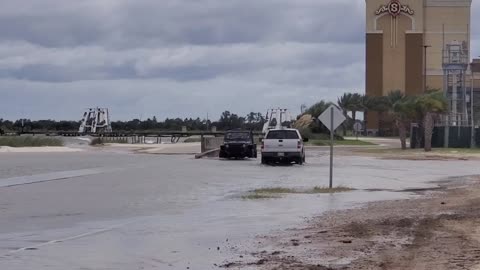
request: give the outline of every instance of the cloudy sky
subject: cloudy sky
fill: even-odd
[[[80,1],[66,0],[0,0],[0,118],[13,119],[22,117],[34,119],[79,119],[84,108],[96,106],[110,107],[114,119],[148,118],[154,115],[161,119],[168,117],[206,117],[207,113],[215,119],[226,109],[242,115],[252,111],[265,112],[269,106],[282,106],[298,112],[302,103],[309,105],[321,99],[333,100],[343,91],[364,92],[364,0],[84,0]],[[480,55],[480,1],[474,1],[472,38],[475,55]]]

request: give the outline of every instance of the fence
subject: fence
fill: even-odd
[[[471,127],[458,127],[449,127],[449,136],[448,147],[453,148],[471,148]],[[446,128],[440,126],[434,128],[432,136],[432,147],[436,148],[440,148],[445,146],[445,134]],[[417,144],[417,134],[419,131],[418,127],[413,126],[411,133],[411,148],[415,148]],[[475,128],[475,145],[480,148],[480,128]],[[424,138],[425,137],[421,136],[420,148],[424,146]]]

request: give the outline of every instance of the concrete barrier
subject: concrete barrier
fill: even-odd
[[[219,155],[219,151],[221,150],[217,149],[212,149],[214,150],[211,150],[197,154],[195,156],[196,159],[200,159],[206,157],[218,157]]]
[[[212,150],[219,149],[220,147],[223,143],[224,142],[224,138],[222,137],[203,137],[201,141],[201,151],[202,153],[205,152]]]

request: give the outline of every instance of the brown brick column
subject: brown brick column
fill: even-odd
[[[405,55],[406,59],[405,72],[405,86],[406,84],[405,94],[413,96],[423,93],[423,82],[424,78],[423,73],[424,58],[423,47],[423,33],[406,33],[406,50]]]
[[[371,97],[378,96],[382,96],[383,88],[383,33],[367,33],[366,38],[366,95]],[[379,125],[379,120],[378,113],[369,111],[366,117],[367,125],[367,129],[378,129]]]

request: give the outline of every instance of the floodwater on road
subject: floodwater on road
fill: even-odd
[[[356,188],[352,192],[333,194],[293,194],[274,199],[246,200],[241,197],[251,190],[264,187],[309,188],[328,185],[328,152],[321,150],[308,152],[306,166],[261,166],[258,160],[227,161],[221,160],[196,160],[187,155],[171,156],[87,151],[75,153],[16,153],[0,154],[0,269],[214,269],[254,243],[255,236],[299,225],[307,219],[327,211],[361,206],[365,202],[409,197],[415,194],[395,191],[410,188],[430,188],[436,186],[431,181],[453,176],[480,174],[480,170],[474,161],[432,161],[382,160],[364,157],[339,156],[335,160],[335,184]]]

